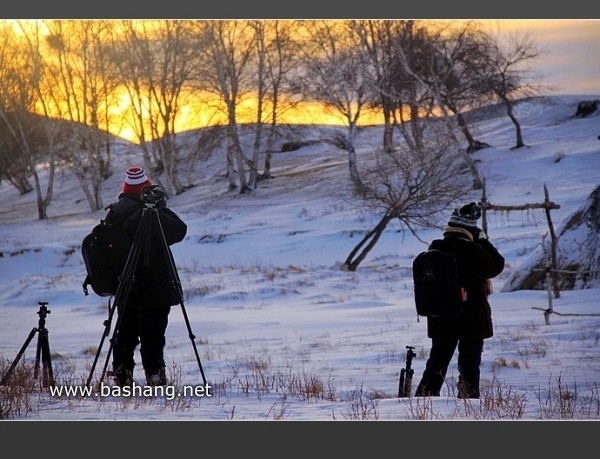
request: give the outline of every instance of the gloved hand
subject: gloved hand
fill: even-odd
[[[156,207],[159,208],[166,208],[167,206],[167,201],[166,197],[161,197],[156,203]]]
[[[478,229],[478,231],[477,236],[478,240],[484,240],[488,239],[488,237],[486,233],[481,229]]]
[[[142,188],[141,195],[141,199],[144,203],[148,204],[152,204],[158,208],[162,208],[166,207],[168,197],[165,191],[161,189],[158,185],[150,185]]]

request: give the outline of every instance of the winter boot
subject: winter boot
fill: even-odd
[[[131,386],[133,383],[133,370],[124,367],[124,366],[120,366],[115,370],[113,370],[111,374],[114,378],[117,385],[121,387],[127,386]]]
[[[159,386],[166,385],[166,376],[165,367],[161,367],[156,370],[151,371],[147,370],[145,371],[147,386]]]
[[[457,398],[462,399],[480,399],[480,391],[477,383],[473,382],[468,382],[465,380],[460,380],[457,385],[458,395],[457,393]]]

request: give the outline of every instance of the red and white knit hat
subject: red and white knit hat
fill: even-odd
[[[126,177],[123,186],[123,193],[134,194],[137,196],[139,196],[143,187],[152,185],[152,183],[146,175],[142,167],[132,166],[127,169],[126,173]]]

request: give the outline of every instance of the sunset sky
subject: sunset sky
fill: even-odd
[[[494,20],[486,21],[493,25],[498,23],[503,27],[524,30],[531,30],[533,39],[539,48],[543,48],[544,54],[536,62],[536,69],[546,77],[548,83],[556,88],[554,92],[562,94],[583,94],[600,95],[600,19],[557,20],[553,19],[544,20]]]
[[[522,33],[531,32],[531,38],[540,53],[539,57],[531,63],[532,69],[548,89],[548,93],[565,95],[574,94],[600,98],[600,24],[600,19],[481,19],[490,29],[504,38],[513,32]],[[287,118],[281,122],[296,122],[322,124],[337,124],[346,122],[336,111],[329,113],[317,104],[313,107],[303,105],[298,115],[293,115],[293,120]],[[181,117],[179,124],[182,130],[194,128],[206,124],[198,119],[198,114],[206,111],[200,107],[190,108],[190,113]],[[120,126],[118,135],[133,140],[134,135],[130,128]],[[362,122],[368,124],[379,123],[378,115],[374,118],[365,113]]]
[[[478,19],[495,29],[499,27],[504,31],[512,30],[531,31],[533,40],[544,53],[535,63],[537,71],[544,75],[550,85],[556,88],[555,92],[563,94],[600,94],[600,36],[600,19]],[[45,17],[37,13],[37,17]],[[51,17],[57,13],[53,11]],[[168,13],[173,16],[173,11]]]

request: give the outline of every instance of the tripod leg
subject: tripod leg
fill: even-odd
[[[410,397],[410,396],[412,392],[412,379],[414,372],[411,368],[407,373],[406,381],[405,394],[406,397]]]
[[[104,341],[110,330],[111,322],[114,310],[114,308],[109,305],[109,318],[105,321],[104,326],[105,324],[105,329],[102,335],[92,366],[86,383],[86,387],[89,387],[94,373],[95,369]]]
[[[40,331],[38,341],[41,343],[37,346],[41,346],[41,350],[43,370],[43,387],[54,386],[55,384],[52,365],[51,359],[51,355],[49,343],[48,330],[45,329]]]
[[[199,355],[198,351],[196,346],[195,339],[196,338],[191,329],[190,323],[184,305],[183,300],[181,300],[180,304],[188,332],[188,336],[191,342],[199,368],[203,381],[206,386],[207,382],[204,372]]]
[[[16,357],[9,368],[6,374],[4,375],[0,384],[4,385],[8,382],[8,378],[10,377],[19,361],[22,357],[25,351],[29,345],[38,330],[38,329],[34,327],[29,334],[26,340],[19,351]],[[35,377],[37,378],[37,373]]]
[[[114,316],[114,312],[117,308],[118,304],[118,299],[115,299],[113,305],[109,310],[109,317],[105,322],[105,330],[103,334],[87,381],[86,386],[90,386],[94,371],[105,339],[109,334],[112,318]],[[117,320],[113,334],[109,341],[110,344],[99,381],[103,380],[106,374],[109,361],[112,353],[113,345],[122,315],[123,311],[118,311]],[[122,296],[118,290],[117,292],[118,297]],[[129,290],[128,288],[126,295],[127,297]]]
[[[399,382],[398,398],[406,397],[405,396],[405,386],[404,388],[405,382],[405,375],[406,371],[403,367],[401,370]]]
[[[41,332],[42,331],[38,330],[38,338],[36,348],[35,360],[34,371],[34,379],[38,379],[39,375],[40,362],[42,346],[41,348]]]
[[[105,360],[100,377],[99,382],[103,381],[105,376],[106,376],[109,363],[111,355],[112,355],[114,338],[115,340],[116,330],[113,334],[113,336],[109,341],[109,347]]]
[[[142,244],[142,238],[147,231],[148,221],[148,215],[144,207],[141,220],[139,225],[122,274],[119,279],[119,283],[112,307],[109,307],[109,316],[105,323],[105,329],[101,338],[100,343],[87,380],[86,387],[90,386],[97,362],[105,339],[109,334],[112,320],[115,310],[117,310],[117,320],[110,343],[108,352],[100,378],[100,382],[104,379],[112,351],[119,327],[125,304],[131,290]]]
[[[161,238],[161,244],[165,257],[169,262],[170,267],[171,281],[177,290],[179,297],[179,301],[190,339],[196,359],[203,381],[205,386],[207,382],[200,358],[195,341],[195,336],[192,331],[190,323],[184,304],[183,294],[180,279],[177,271],[172,253],[167,243],[161,223],[156,210],[154,210],[154,215],[155,215]]]
[[[114,345],[118,337],[117,336],[123,314],[124,314],[124,307],[122,310],[118,312],[118,316],[112,336],[109,341],[109,348],[107,354],[100,377],[100,381],[102,381],[106,375],[110,359],[113,352]]]

